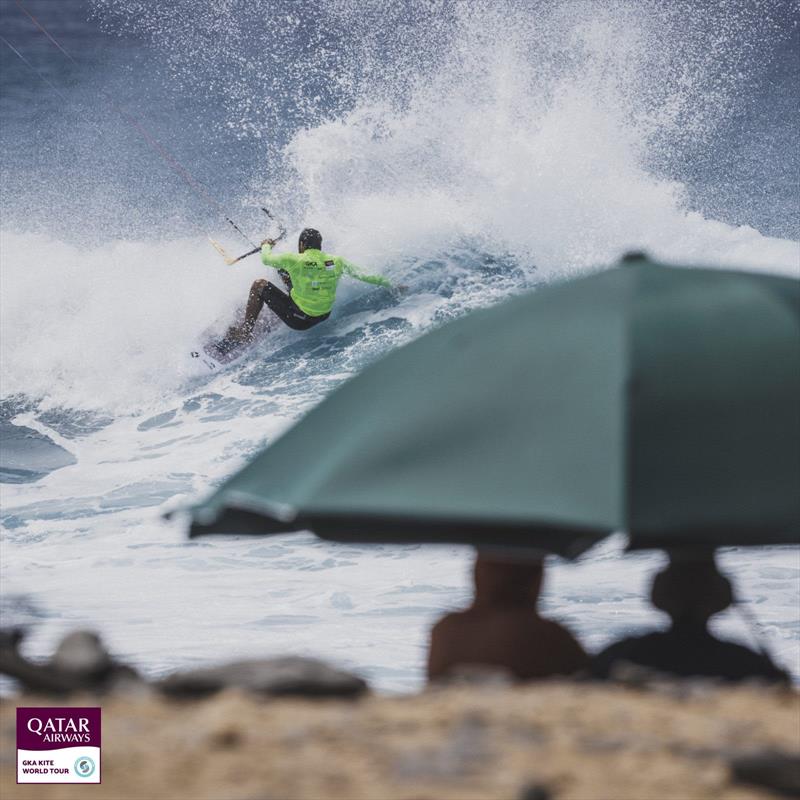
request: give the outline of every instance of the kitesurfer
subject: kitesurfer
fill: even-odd
[[[322,251],[322,236],[317,229],[307,228],[300,233],[297,253],[272,254],[274,240],[266,239],[262,242],[261,257],[263,264],[277,269],[289,293],[284,292],[273,283],[265,279],[254,280],[250,290],[244,318],[241,324],[230,327],[224,339],[216,348],[225,352],[252,341],[254,326],[264,305],[271,309],[287,326],[295,330],[306,330],[328,318],[334,303],[339,280],[344,274],[370,284],[391,288],[391,283],[383,277],[362,274],[354,265],[342,258]]]

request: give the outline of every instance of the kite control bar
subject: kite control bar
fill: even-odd
[[[228,265],[232,265],[247,257],[260,252],[262,247],[258,246],[236,257],[231,257],[217,241],[209,237],[209,240],[214,248],[218,251]],[[283,224],[277,223],[279,227],[279,234],[272,240],[274,244],[280,241],[286,236],[287,230]],[[275,221],[273,214],[265,207],[260,208],[270,220]]]

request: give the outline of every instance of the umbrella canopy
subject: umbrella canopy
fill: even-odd
[[[458,542],[487,546],[526,546],[574,556],[613,530],[627,530],[634,546],[796,543],[800,529],[800,281],[770,275],[658,265],[639,255],[609,270],[543,288],[454,321],[389,354],[337,390],[193,510],[192,535],[209,532],[266,533],[309,528],[324,537],[347,541]]]

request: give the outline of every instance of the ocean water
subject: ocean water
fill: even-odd
[[[27,62],[0,41],[0,277],[1,591],[3,623],[31,623],[27,653],[43,656],[63,632],[78,626],[97,627],[117,654],[152,675],[196,663],[287,652],[319,656],[359,670],[385,691],[413,689],[422,681],[427,631],[436,616],[468,600],[470,552],[462,547],[339,546],[304,534],[267,538],[212,538],[189,542],[181,525],[162,522],[161,513],[201,496],[347,378],[390,349],[451,318],[552,280],[608,264],[633,247],[663,258],[800,275],[799,4],[774,0],[701,4],[676,0],[347,2],[22,0],[74,60],[63,54],[11,0],[0,0],[0,33]],[[410,288],[402,298],[357,282],[343,283],[332,319],[303,335],[277,327],[244,359],[213,375],[187,357],[206,329],[222,330],[237,313],[252,279],[265,275],[256,258],[227,268],[206,240],[209,233],[235,253],[250,247],[223,219],[227,213],[256,241],[274,232],[258,207],[265,204],[288,226],[290,243],[305,224],[322,229],[326,248]],[[620,635],[665,623],[644,601],[649,578],[664,560],[660,554],[623,555],[623,539],[613,537],[576,563],[551,562],[542,606],[595,649]],[[776,658],[800,677],[800,556],[795,548],[725,550],[721,557]],[[751,642],[751,632],[731,610],[715,620],[714,627],[728,637]],[[166,161],[177,159],[203,188],[191,185]]]

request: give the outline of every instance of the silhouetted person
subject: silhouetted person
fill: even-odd
[[[498,667],[506,670],[517,679],[530,679],[574,673],[588,665],[588,657],[576,639],[561,625],[539,617],[537,603],[543,580],[543,566],[541,562],[515,562],[478,555],[474,566],[475,598],[471,607],[464,611],[446,615],[434,626],[431,636],[428,665],[428,678],[433,679],[443,677],[464,666]]]
[[[591,671],[594,676],[602,678],[613,677],[614,665],[625,662],[680,677],[699,676],[735,681],[756,678],[772,681],[788,681],[788,675],[774,664],[769,657],[738,644],[718,639],[707,630],[709,618],[729,607],[733,601],[731,583],[718,571],[713,554],[693,557],[673,555],[667,567],[655,576],[651,592],[653,606],[669,614],[672,622],[670,629],[621,640],[609,646],[593,659]]]

